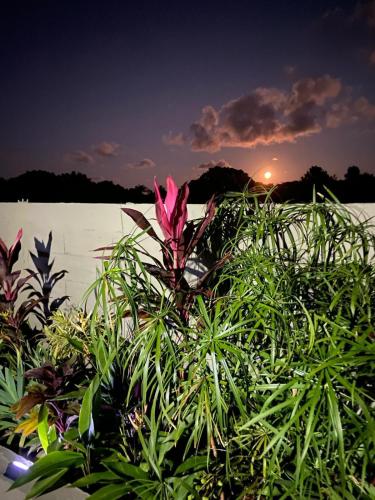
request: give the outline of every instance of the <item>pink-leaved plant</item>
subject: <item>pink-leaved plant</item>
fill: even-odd
[[[137,210],[129,208],[121,209],[132,218],[137,225],[151,237],[159,243],[162,251],[163,259],[163,264],[154,255],[148,255],[155,264],[143,263],[148,272],[165,284],[174,294],[176,307],[180,314],[181,319],[186,322],[189,316],[188,312],[193,296],[198,293],[207,293],[206,284],[213,272],[222,266],[229,256],[225,256],[218,261],[199,279],[194,288],[189,285],[184,275],[186,270],[187,261],[192,254],[214,216],[216,207],[213,196],[208,202],[205,214],[199,222],[188,221],[187,201],[189,194],[189,188],[186,182],[179,189],[171,176],[167,178],[167,192],[163,201],[156,178],[154,180],[156,218],[163,235],[163,239],[159,238],[149,221]],[[107,246],[95,249],[98,251],[103,250],[113,250],[115,246]],[[101,257],[107,260],[111,257]]]
[[[13,271],[13,267],[18,259],[21,248],[21,239],[23,234],[22,229],[19,229],[14,243],[8,248],[4,242],[0,237],[0,278],[1,302],[8,304],[13,304],[16,300],[20,291],[24,285],[33,275],[32,273],[23,278],[19,278],[22,271]]]
[[[154,276],[165,284],[174,294],[176,306],[182,320],[186,322],[189,315],[188,310],[195,294],[206,292],[206,284],[212,273],[223,265],[226,260],[227,256],[217,262],[199,279],[194,288],[189,285],[184,275],[186,270],[187,261],[192,254],[215,214],[215,208],[214,196],[210,199],[207,205],[205,214],[199,222],[188,221],[187,201],[189,194],[189,188],[186,182],[179,189],[171,176],[167,178],[167,190],[165,199],[163,201],[156,178],[154,182],[156,219],[161,229],[164,239],[159,238],[149,222],[140,211],[128,208],[122,208],[124,212],[132,218],[139,227],[160,244],[163,257],[163,265],[155,257],[151,256],[155,264],[143,263],[147,270]]]
[[[2,239],[0,239],[0,312],[5,313],[3,319],[8,327],[18,332],[26,318],[34,308],[38,302],[37,300],[26,300],[15,311],[15,304],[20,292],[24,289],[26,282],[36,274],[31,271],[26,277],[20,278],[21,270],[13,271],[13,265],[17,262],[21,248],[21,239],[23,234],[22,229],[19,229],[15,240],[9,249]]]

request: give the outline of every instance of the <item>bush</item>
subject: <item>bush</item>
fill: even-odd
[[[202,286],[195,289],[185,284],[186,267],[168,267],[173,252],[181,251],[182,244],[171,246],[167,236],[161,243],[165,261],[155,263],[155,256],[145,256],[140,242],[151,232],[148,222],[131,213],[144,232],[127,236],[115,246],[109,259],[105,259],[104,272],[90,290],[95,291],[96,301],[84,341],[95,373],[82,401],[77,429],[61,433],[59,441],[49,445],[47,453],[17,485],[37,477],[35,492],[54,486],[47,478],[56,473],[56,485],[70,481],[93,492],[92,498],[369,498],[374,495],[374,316],[375,309],[374,228],[369,220],[362,222],[336,201],[298,205],[274,205],[268,196],[260,205],[257,195],[245,194],[226,197],[206,233],[200,248],[214,263]],[[185,186],[175,198],[175,209],[187,196]],[[194,230],[192,225],[188,233],[177,233],[183,240]]]

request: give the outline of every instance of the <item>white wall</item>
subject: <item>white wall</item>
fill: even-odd
[[[0,203],[0,236],[9,246],[13,241],[19,228],[23,227],[22,249],[20,259],[15,269],[33,267],[29,254],[29,250],[34,251],[34,237],[47,241],[49,232],[53,233],[52,255],[55,259],[54,271],[65,269],[69,271],[65,278],[59,282],[54,291],[54,296],[69,295],[73,304],[79,304],[84,293],[97,276],[97,268],[101,268],[101,262],[93,258],[99,253],[92,252],[95,248],[116,242],[123,236],[130,233],[134,228],[134,224],[130,218],[120,210],[121,206],[113,204],[77,204],[53,203],[49,204],[37,203]],[[375,217],[375,204],[357,204],[349,206],[351,210],[365,218]],[[140,211],[150,219],[156,230],[158,225],[155,221],[154,206],[149,204],[127,204],[126,206]],[[204,205],[189,205],[189,218],[200,218],[204,211]],[[151,238],[147,238],[146,248],[153,252],[155,256],[161,255],[158,246]]]
[[[112,204],[40,203],[0,203],[0,237],[9,247],[14,240],[19,228],[23,229],[22,247],[20,258],[14,269],[34,268],[28,250],[35,251],[34,237],[46,242],[50,230],[53,237],[51,255],[55,258],[54,271],[64,269],[68,270],[68,274],[57,284],[54,290],[54,296],[70,295],[72,304],[79,304],[84,293],[97,276],[97,269],[101,268],[102,263],[93,257],[101,254],[92,250],[96,248],[116,242],[135,228],[133,221],[122,211],[120,205]],[[154,206],[149,204],[129,204],[125,206],[141,211],[150,221],[157,231],[158,226],[155,220]],[[193,219],[201,216],[204,211],[203,205],[190,205],[189,210],[189,218]],[[159,257],[159,249],[157,243],[150,238],[145,237],[145,247]]]

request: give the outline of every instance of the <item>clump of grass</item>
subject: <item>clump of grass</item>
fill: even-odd
[[[80,413],[78,428],[80,436],[65,442],[78,451],[72,459],[93,473],[79,479],[76,484],[96,489],[95,498],[122,497],[175,499],[200,498],[354,499],[374,497],[375,392],[374,387],[375,346],[374,339],[375,287],[374,247],[375,229],[371,221],[362,221],[335,200],[326,199],[306,205],[275,205],[270,195],[245,193],[229,195],[221,205],[200,249],[206,257],[215,260],[226,256],[225,265],[211,277],[210,287],[189,297],[189,316],[182,317],[177,308],[173,290],[148,272],[145,252],[141,243],[147,232],[126,236],[116,246],[101,275],[91,288],[96,297],[85,342],[96,375],[85,394]],[[76,468],[73,477],[79,477],[82,469]]]
[[[335,200],[305,205],[275,205],[269,196],[260,201],[257,195],[230,195],[222,204],[206,236],[204,250],[213,252],[217,258],[229,252],[232,257],[213,281],[211,294],[196,297],[188,325],[180,323],[167,290],[150,277],[142,263],[137,236],[120,242],[99,284],[96,311],[106,318],[108,343],[116,356],[123,347],[120,363],[128,385],[124,411],[137,389],[138,400],[133,411],[137,416],[135,427],[139,435],[139,447],[123,435],[123,449],[132,464],[147,463],[147,481],[154,481],[168,499],[174,496],[165,485],[175,472],[168,460],[181,460],[196,456],[206,456],[206,467],[193,482],[194,492],[211,498],[257,496],[280,498],[350,498],[373,494],[374,424],[374,313],[375,309],[374,230],[371,221],[361,221]],[[132,317],[132,332],[124,341],[125,316]],[[141,445],[148,439],[147,457]]]
[[[244,400],[251,401],[251,411],[237,419],[233,439],[245,461],[249,455],[254,483],[246,491],[259,492],[259,477],[262,477],[262,492],[277,498],[302,498],[329,497],[346,498],[359,493],[365,495],[372,491],[374,448],[374,335],[375,277],[373,256],[374,246],[374,228],[371,221],[361,221],[340,204],[328,201],[306,205],[275,205],[268,199],[261,206],[255,198],[255,205],[249,204],[246,216],[240,218],[236,237],[229,245],[235,256],[216,285],[217,293],[225,289],[226,310],[238,310],[237,322],[247,321],[247,334],[240,339],[233,338],[233,343],[246,351],[248,374],[252,379],[250,386],[241,383],[247,379],[238,375],[236,385]],[[226,212],[231,208],[232,199],[221,209]],[[216,224],[220,224],[220,212]]]

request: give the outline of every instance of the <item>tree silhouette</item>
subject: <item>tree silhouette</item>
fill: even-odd
[[[143,185],[126,188],[111,181],[94,182],[84,174],[77,172],[59,174],[38,170],[34,170],[9,179],[0,178],[0,201],[7,202],[15,202],[23,199],[32,202],[65,202],[88,203],[154,203],[154,191]],[[349,166],[342,180],[337,179],[320,166],[314,165],[297,181],[287,182],[276,185],[272,195],[276,202],[292,201],[297,202],[311,202],[314,185],[318,192],[325,194],[324,186],[328,188],[342,203],[368,202],[375,202],[375,176],[368,173],[362,173],[357,165]],[[240,192],[247,186],[251,189],[256,185],[246,172],[229,167],[214,166],[202,174],[198,179],[190,181],[189,185],[190,191],[189,203],[205,203],[215,193],[219,202],[223,194],[229,191]],[[161,187],[161,194],[165,197],[165,189]],[[261,182],[257,186],[263,186]]]
[[[189,203],[206,203],[214,194],[219,196],[229,191],[243,191],[247,186],[252,187],[256,184],[244,171],[228,167],[215,166],[202,174],[198,179],[190,181],[189,185],[190,191]]]
[[[7,202],[23,200],[27,200],[30,202],[58,202],[99,203],[125,203],[129,202],[152,203],[154,200],[153,192],[145,186],[140,185],[127,189],[120,185],[109,181],[94,182],[84,174],[77,172],[58,174],[45,171],[37,170],[27,172],[17,177],[6,179],[0,179],[0,199]]]
[[[321,167],[317,165],[310,167],[308,171],[302,176],[301,181],[306,184],[321,186],[332,184],[332,180],[336,180],[328,174],[328,172]]]
[[[357,183],[360,178],[361,173],[359,167],[355,166],[351,166],[349,167],[348,167],[347,171],[344,176],[346,181],[351,182],[356,181]]]

